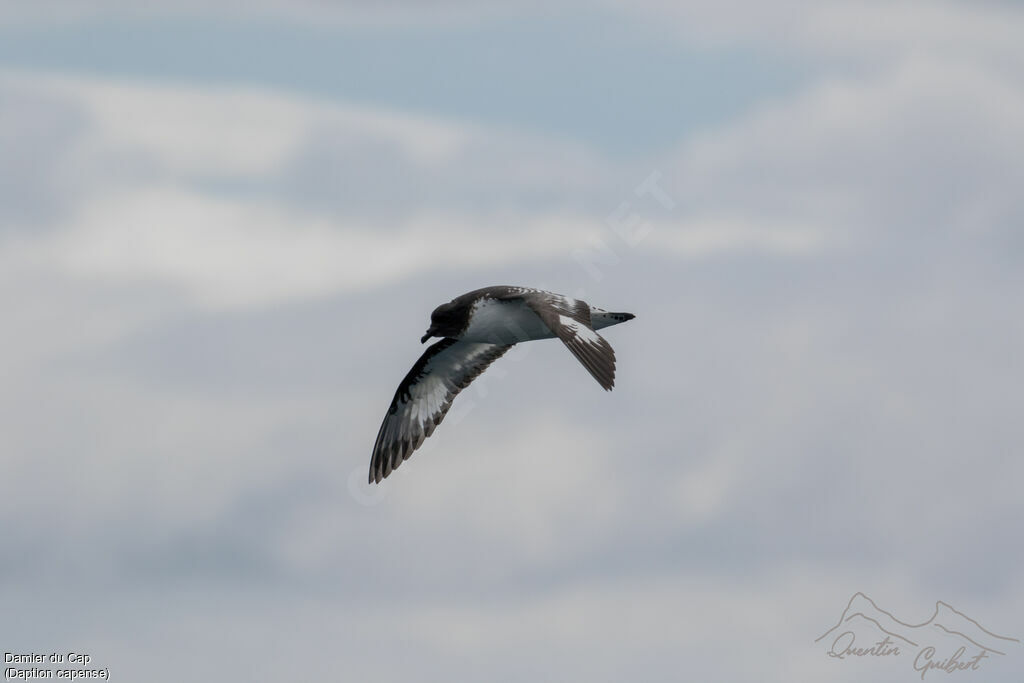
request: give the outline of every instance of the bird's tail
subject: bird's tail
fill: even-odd
[[[597,330],[606,327],[618,324],[635,318],[635,315],[627,312],[611,312],[591,307],[591,320],[593,329]]]

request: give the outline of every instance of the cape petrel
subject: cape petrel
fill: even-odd
[[[596,330],[633,319],[634,314],[606,311],[570,297],[537,289],[509,286],[494,286],[468,292],[436,308],[431,315],[431,323],[420,343],[437,336],[442,339],[428,347],[399,385],[376,438],[369,470],[369,483],[379,483],[414,452],[442,421],[457,394],[517,342],[558,337],[606,391],[614,388],[615,356],[612,347]]]

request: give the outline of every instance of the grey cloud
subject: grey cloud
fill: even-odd
[[[354,527],[402,526],[405,552],[421,555],[418,574],[380,569],[370,583],[392,591],[431,591],[494,590],[494,574],[475,585],[453,569],[476,564],[431,521],[397,520],[394,509],[413,487],[435,487],[438,469],[475,458],[458,434],[503,433],[546,414],[597,432],[617,457],[601,462],[601,477],[612,477],[627,505],[601,536],[546,558],[541,567],[519,566],[506,588],[578,575],[581,563],[600,575],[637,572],[719,572],[744,558],[762,567],[802,560],[844,566],[908,565],[925,576],[950,553],[929,540],[961,517],[980,527],[995,525],[1013,506],[1005,496],[972,508],[986,478],[961,477],[954,487],[940,472],[918,469],[934,460],[982,472],[1006,468],[1001,444],[1013,443],[1011,378],[999,379],[1012,348],[988,343],[988,329],[1019,336],[1005,324],[999,303],[981,306],[991,282],[906,287],[894,298],[890,287],[897,281],[926,284],[930,268],[858,261],[831,263],[829,286],[820,281],[821,264],[786,261],[759,265],[737,258],[681,276],[672,262],[628,253],[615,282],[592,291],[592,299],[638,310],[637,324],[609,335],[620,355],[620,388],[603,402],[557,346],[538,347],[482,400],[471,387],[459,401],[479,403],[465,424],[444,424],[435,438],[436,452],[420,453],[381,508],[353,508],[343,478],[365,468],[366,447],[396,382],[421,348],[415,342],[424,308],[400,286],[374,297],[224,317],[183,318],[112,346],[99,358],[78,357],[71,367],[99,379],[122,376],[138,393],[220,397],[226,408],[287,398],[309,403],[310,421],[289,418],[254,427],[263,445],[253,452],[232,454],[225,462],[248,460],[257,472],[282,456],[309,469],[309,476],[240,486],[216,523],[190,532],[175,525],[166,530],[169,546],[123,545],[127,566],[167,568],[169,556],[190,557],[181,574],[231,571],[227,558],[279,573],[326,577],[352,564],[394,563]],[[675,487],[716,459],[732,460],[738,469],[718,510],[692,520],[669,502],[680,498]],[[311,517],[338,518],[339,530],[324,535],[325,552],[311,570],[294,566],[279,553],[276,534],[300,534],[303,505]],[[987,581],[1011,579],[1014,563],[996,564],[999,540],[966,544],[952,560],[965,566],[973,556]],[[472,498],[443,504],[441,520],[494,486],[484,474],[499,465],[485,465]],[[979,410],[965,403],[973,385],[1006,398]],[[906,308],[940,303],[942,317],[904,320]],[[179,441],[186,448],[201,448],[215,433],[197,432]],[[534,383],[555,380],[559,389],[525,400]],[[930,422],[937,414],[960,419],[941,435]],[[116,428],[117,415],[97,406],[90,417]],[[564,495],[585,501],[586,493],[573,486],[571,468]],[[241,429],[264,412],[258,410],[222,429]],[[978,433],[994,435],[985,449],[973,447]],[[864,267],[880,268],[871,283],[859,278]],[[491,545],[478,531],[463,530],[463,537]],[[517,505],[490,491],[493,505]],[[132,442],[130,434],[109,444],[122,449]],[[494,545],[486,563],[510,550]],[[570,278],[593,288],[583,270]],[[233,542],[219,546],[212,539],[230,533]],[[500,468],[521,468],[514,458]]]
[[[313,130],[276,175],[259,182],[256,191],[336,215],[388,221],[404,218],[421,211],[487,213],[603,210],[616,187],[612,181],[615,175],[606,160],[587,150],[558,141],[548,141],[506,130],[473,132],[454,152],[439,159],[418,160],[396,142],[335,126]]]
[[[0,146],[3,150],[0,167],[3,180],[0,184],[0,232],[37,227],[48,224],[71,205],[75,188],[68,175],[68,163],[74,152],[74,147],[89,124],[86,114],[62,98],[41,94],[31,89],[0,85]]]
[[[98,134],[99,123],[78,94],[50,84],[41,84],[43,77],[37,79],[26,73],[13,72],[0,75],[0,144],[4,150],[0,163],[0,233],[52,231],[74,214],[84,200],[94,197],[97,190],[113,187],[137,187],[141,184],[167,182],[171,174],[163,161],[153,154],[129,144],[112,144]]]
[[[43,440],[30,429],[3,429],[47,468],[16,469],[3,516],[20,539],[2,546],[6,585],[75,586],[81,594],[67,604],[90,610],[89,595],[110,583],[115,605],[126,592],[165,610],[169,594],[191,603],[220,595],[217,610],[244,604],[272,619],[288,619],[276,599],[329,606],[343,635],[338,656],[353,655],[360,628],[398,629],[407,654],[422,665],[442,656],[445,648],[408,624],[435,615],[451,630],[474,629],[498,657],[508,653],[487,636],[498,618],[513,633],[530,617],[512,605],[541,604],[580,589],[591,606],[607,588],[709,577],[737,587],[797,565],[865,577],[907,572],[933,599],[969,596],[978,603],[1012,594],[1022,557],[1005,546],[1020,519],[1015,466],[1005,455],[1022,437],[1014,419],[1016,375],[1011,362],[1022,330],[1004,315],[1019,290],[998,294],[999,272],[975,271],[959,281],[934,280],[929,263],[879,259],[874,252],[841,253],[810,260],[734,255],[683,267],[670,257],[625,250],[621,263],[597,284],[575,263],[487,274],[506,282],[558,279],[544,284],[639,313],[631,325],[607,331],[619,355],[619,387],[605,396],[556,344],[539,345],[482,399],[471,386],[461,398],[478,404],[461,424],[446,423],[396,476],[380,503],[365,507],[348,492],[349,472],[365,473],[367,447],[395,382],[417,352],[423,300],[441,300],[481,274],[461,273],[377,292],[231,316],[182,315],[34,374],[37,390],[23,393],[23,400],[62,395],[48,404],[64,424]],[[520,426],[545,422],[597,438],[603,449],[546,453],[543,437],[526,451],[505,448]],[[735,464],[721,501],[704,516],[688,514],[679,487],[719,460]],[[114,514],[85,490],[32,505],[24,472],[39,472],[53,494],[108,476],[118,470]],[[130,610],[121,606],[121,617],[105,622],[110,656],[129,672],[136,666],[123,646]],[[303,636],[279,636],[294,653],[308,646]],[[620,660],[609,655],[594,680],[605,680]],[[662,652],[651,673],[663,672],[672,658]],[[619,631],[597,623],[593,638]],[[574,641],[564,633],[555,640],[564,650]],[[81,469],[66,469],[71,453]],[[162,636],[183,643],[175,630]]]
[[[1020,102],[1008,80],[988,72],[942,69],[943,62],[847,82],[838,101],[826,85],[649,163],[662,171],[677,208],[656,216],[635,199],[633,170],[590,169],[586,152],[550,169],[543,148],[480,139],[435,166],[417,166],[395,145],[320,128],[258,187],[290,203],[340,215],[379,214],[393,193],[402,212],[433,205],[486,219],[506,206],[505,186],[535,212],[576,203],[590,207],[595,233],[615,245],[618,257],[598,282],[573,258],[514,261],[490,269],[444,266],[373,288],[230,313],[205,313],[168,288],[52,277],[27,262],[5,273],[2,304],[15,328],[5,348],[2,402],[0,597],[20,618],[0,626],[5,643],[43,650],[90,641],[119,676],[179,681],[178,670],[152,667],[170,644],[210,679],[332,676],[340,667],[359,680],[408,680],[409,668],[436,680],[588,675],[588,680],[701,678],[859,681],[862,669],[826,667],[810,641],[852,591],[883,585],[917,605],[940,599],[988,611],[1010,635],[1022,598],[1020,417],[1023,279],[1019,275]],[[451,417],[369,506],[349,489],[353,472],[362,487],[369,447],[394,386],[421,350],[417,340],[430,307],[474,286],[531,283],[637,313],[637,320],[606,332],[620,363],[616,392],[603,394],[557,343],[537,343],[521,363],[497,363],[485,397],[472,385],[455,406],[474,406],[458,424]],[[758,225],[798,224],[850,237],[821,250],[791,255],[736,248],[694,258],[643,243],[630,250],[602,220],[626,199],[661,231],[686,230],[696,216],[735,211]],[[1024,655],[992,665],[996,679],[1018,680]],[[469,657],[459,675],[447,668],[455,656]],[[44,130],[76,130],[61,118]],[[55,150],[40,163],[61,165]]]
[[[1024,102],[1012,80],[942,60],[921,59],[879,78],[850,79],[821,85],[785,105],[766,110],[735,127],[697,139],[681,151],[677,174],[667,180],[688,211],[697,215],[720,212],[756,217],[757,222],[807,225],[845,241],[928,251],[937,241],[961,240],[966,254],[983,248],[999,254],[1015,244],[1021,206],[1014,189],[1024,182],[1024,169],[1019,162],[1024,148],[1024,130],[1018,123],[1024,116]]]

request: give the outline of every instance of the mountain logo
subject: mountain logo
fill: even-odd
[[[990,656],[1003,656],[1021,645],[1018,639],[999,635],[983,627],[980,623],[943,601],[936,602],[934,613],[927,621],[917,624],[902,621],[880,607],[864,593],[858,592],[852,596],[837,623],[814,641],[827,645],[826,655],[839,660],[864,657],[881,658],[896,658],[911,657],[914,670],[919,672],[922,680],[930,670],[951,673],[977,671]]]

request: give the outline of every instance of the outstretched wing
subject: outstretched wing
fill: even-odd
[[[511,347],[507,345],[467,342],[446,337],[427,348],[400,384],[381,426],[374,446],[369,473],[369,483],[379,482],[386,477],[414,452],[442,421],[456,395],[491,364]]]
[[[586,302],[562,297],[544,292],[529,292],[521,295],[526,304],[539,316],[541,320],[568,348],[605,390],[610,390],[614,387],[615,367],[615,354],[610,344],[593,329],[590,314],[590,307]]]

